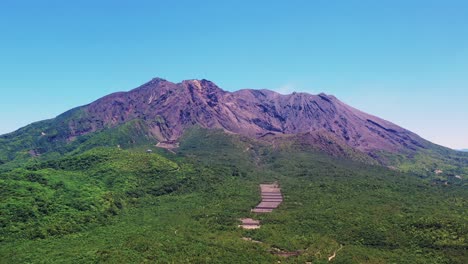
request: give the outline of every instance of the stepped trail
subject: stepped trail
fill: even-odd
[[[262,200],[255,208],[251,210],[251,212],[258,213],[267,213],[271,212],[275,209],[282,203],[283,199],[281,192],[281,190],[276,182],[271,184],[260,184],[260,188],[261,196]],[[243,223],[238,226],[247,229],[255,229],[260,228],[260,221],[250,218],[243,218],[239,220]]]

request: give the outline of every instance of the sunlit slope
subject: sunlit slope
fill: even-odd
[[[432,185],[430,181],[377,166],[371,166],[325,155],[319,151],[280,149],[264,145],[217,131],[195,130],[184,137],[178,154],[167,153],[164,157],[137,149],[132,152],[116,149],[99,149],[53,161],[43,162],[2,174],[2,213],[2,240],[0,253],[7,262],[55,262],[64,261],[82,263],[98,262],[111,263],[171,262],[270,263],[280,260],[284,263],[326,263],[329,257],[340,248],[335,258],[335,263],[464,263],[467,258],[466,252],[467,193],[466,186],[454,183],[449,185]],[[285,201],[271,214],[253,216],[250,210],[260,201],[258,183],[279,181]],[[261,220],[262,226],[259,230],[245,231],[237,227],[240,217],[254,217]],[[301,252],[299,256],[286,259],[273,254],[276,249]],[[256,243],[242,239],[244,237],[263,242]]]

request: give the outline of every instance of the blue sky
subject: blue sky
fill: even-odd
[[[436,143],[453,148],[468,148],[468,2],[444,0],[436,1],[361,0],[287,1],[87,1],[39,1],[1,0],[0,5],[0,134],[10,132],[32,122],[53,117],[75,106],[86,104],[111,92],[129,90],[157,76],[176,82],[186,79],[203,78],[211,80],[223,88],[231,91],[243,88],[266,88],[282,92],[301,91],[332,94],[350,105],[403,126]]]

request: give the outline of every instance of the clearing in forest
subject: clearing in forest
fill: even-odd
[[[283,199],[280,188],[276,182],[272,184],[260,184],[261,197],[262,199],[260,203],[253,209],[251,211],[255,213],[268,213],[275,209],[282,203]],[[260,228],[260,221],[250,218],[243,218],[239,220],[243,223],[238,226],[247,229],[256,229]]]

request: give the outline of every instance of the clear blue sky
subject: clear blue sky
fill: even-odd
[[[454,148],[468,148],[468,2],[444,0],[436,1],[381,0],[265,1],[101,1],[48,1],[1,0],[0,5],[0,134],[10,132],[31,122],[53,117],[75,106],[86,104],[111,92],[131,89],[156,76],[177,82],[184,79],[205,78],[213,81],[223,88],[231,91],[243,88],[266,88],[283,92],[298,91],[333,94],[350,105],[403,126],[436,143]]]

